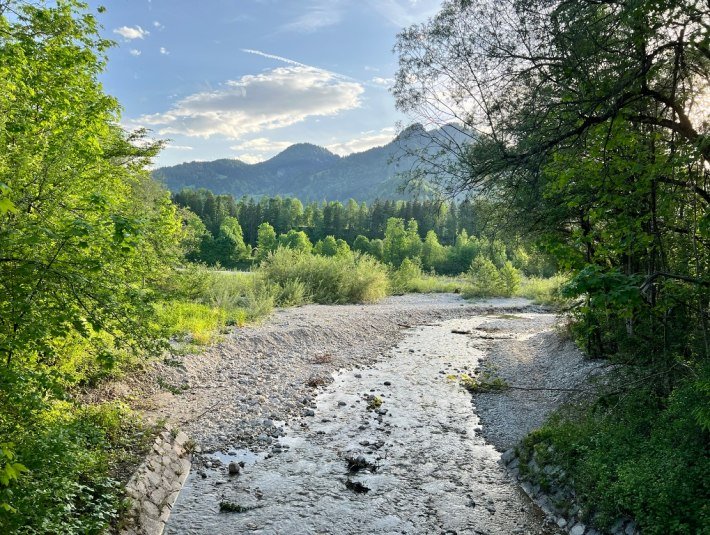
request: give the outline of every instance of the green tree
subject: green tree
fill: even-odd
[[[404,221],[400,218],[388,218],[383,241],[383,258],[384,262],[393,266],[398,267],[407,256],[409,249],[409,242],[407,232],[404,226]]]
[[[503,295],[505,291],[504,283],[497,269],[491,260],[482,256],[478,256],[472,263],[468,272],[468,276],[471,287],[471,291],[472,295],[482,297],[490,297]]]
[[[521,281],[521,273],[513,265],[510,261],[506,261],[499,271],[499,273],[503,290],[503,295],[509,297],[515,293],[519,289]]]
[[[250,249],[244,242],[241,226],[236,218],[228,216],[224,218],[218,235],[213,244],[213,256],[215,261],[228,268],[235,268],[239,263],[248,259],[251,253]]]
[[[256,258],[260,261],[265,259],[268,255],[276,249],[278,245],[278,241],[276,233],[273,227],[267,222],[262,222],[258,228],[256,254]]]
[[[436,269],[444,263],[446,259],[446,248],[440,244],[436,233],[432,230],[428,231],[422,247],[422,252],[421,254],[423,267],[428,270]]]
[[[307,235],[302,231],[290,230],[288,233],[280,235],[278,241],[279,245],[294,250],[310,253],[313,247]]]
[[[97,379],[131,355],[161,348],[159,336],[152,327],[156,290],[171,274],[170,268],[180,255],[181,222],[168,194],[151,181],[148,169],[160,146],[146,141],[142,132],[129,133],[120,129],[119,103],[104,93],[99,80],[109,42],[99,36],[97,22],[80,1],[64,0],[50,7],[47,2],[0,1],[0,242],[0,434],[2,441],[0,459],[0,505],[0,532],[9,533],[35,530],[98,533],[106,530],[118,504],[105,475],[105,458],[95,452],[106,443],[99,428],[78,417],[75,403],[61,390]],[[32,476],[15,478],[20,471],[14,463],[29,467]],[[15,504],[18,513],[6,513]]]

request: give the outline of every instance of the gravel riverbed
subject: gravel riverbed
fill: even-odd
[[[566,395],[563,391],[514,390],[500,394],[478,394],[473,398],[458,385],[457,376],[485,366],[515,386],[570,388],[583,379],[590,367],[571,344],[562,342],[554,328],[558,318],[522,299],[502,299],[470,303],[455,295],[409,295],[392,297],[374,305],[308,306],[277,311],[261,325],[232,329],[221,342],[199,354],[166,359],[130,390],[142,392],[141,405],[154,418],[164,418],[187,432],[201,449],[168,525],[168,533],[555,533],[498,464],[500,452],[539,424]],[[381,393],[389,412],[366,409],[368,391],[379,394],[386,382],[391,384]],[[349,478],[350,456],[363,454],[362,478]],[[225,500],[244,509],[239,513],[219,513],[218,503]],[[229,478],[227,464],[242,461],[241,475]]]

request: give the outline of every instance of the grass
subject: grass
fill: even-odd
[[[514,294],[517,297],[523,297],[531,300],[538,304],[551,305],[559,305],[563,301],[559,294],[560,289],[569,279],[568,275],[558,274],[549,278],[525,277],[521,280],[520,286]]]
[[[267,316],[275,306],[279,290],[275,285],[268,283],[260,274],[207,269],[201,266],[191,265],[175,274],[171,281],[170,286],[164,289],[164,299],[156,305],[156,321],[167,337],[199,345],[207,345],[218,339],[220,333],[228,326],[241,326],[248,322],[258,321]]]
[[[457,277],[432,274],[425,274],[417,263],[413,262],[406,258],[398,269],[390,269],[388,273],[391,292],[395,294],[416,293],[460,293],[467,287],[468,283],[464,276]]]

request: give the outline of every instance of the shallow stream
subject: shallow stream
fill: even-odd
[[[332,383],[320,391],[311,414],[288,424],[273,422],[283,436],[264,439],[271,442],[268,455],[236,450],[213,455],[215,467],[191,473],[175,505],[166,529],[167,534],[231,534],[236,533],[295,534],[548,534],[541,513],[511,481],[498,462],[500,454],[479,435],[479,422],[471,403],[471,395],[458,384],[458,375],[472,372],[483,355],[481,341],[476,339],[476,327],[487,319],[483,315],[410,329],[406,337],[380,362],[367,368],[339,372]],[[231,460],[245,464],[239,475],[229,476],[226,467]],[[220,512],[220,501],[237,507],[241,512]]]

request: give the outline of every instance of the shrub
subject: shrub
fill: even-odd
[[[511,296],[519,289],[521,281],[521,276],[520,271],[515,268],[510,261],[506,261],[499,271],[501,281],[503,290],[503,295],[509,297]]]
[[[357,253],[351,253],[330,257],[310,254],[306,252],[280,248],[270,255],[260,268],[259,273],[263,278],[283,289],[289,286],[293,288],[296,280],[303,285],[303,293],[311,301],[318,303],[340,303],[375,302],[387,294],[387,278],[385,268],[373,258]]]
[[[470,285],[463,294],[467,297],[490,297],[504,295],[505,291],[505,287],[502,279],[496,267],[491,260],[479,255],[473,261],[467,275],[469,280]]]
[[[391,268],[389,272],[389,278],[391,287],[391,291],[395,294],[402,294],[411,291],[414,281],[421,279],[422,275],[422,270],[418,263],[406,257],[401,263],[398,268]]]
[[[707,454],[708,432],[693,415],[694,409],[707,404],[708,400],[696,398],[696,386],[689,381],[678,386],[670,397],[659,396],[651,387],[622,388],[620,393],[607,394],[592,404],[574,408],[570,407],[554,416],[545,426],[527,437],[521,447],[522,458],[530,457],[533,451],[544,454],[543,462],[562,466],[586,512],[587,520],[591,518],[603,529],[608,529],[618,517],[627,516],[634,518],[642,532],[654,535],[679,534],[710,534],[710,488],[707,477],[710,472],[710,458]]]

